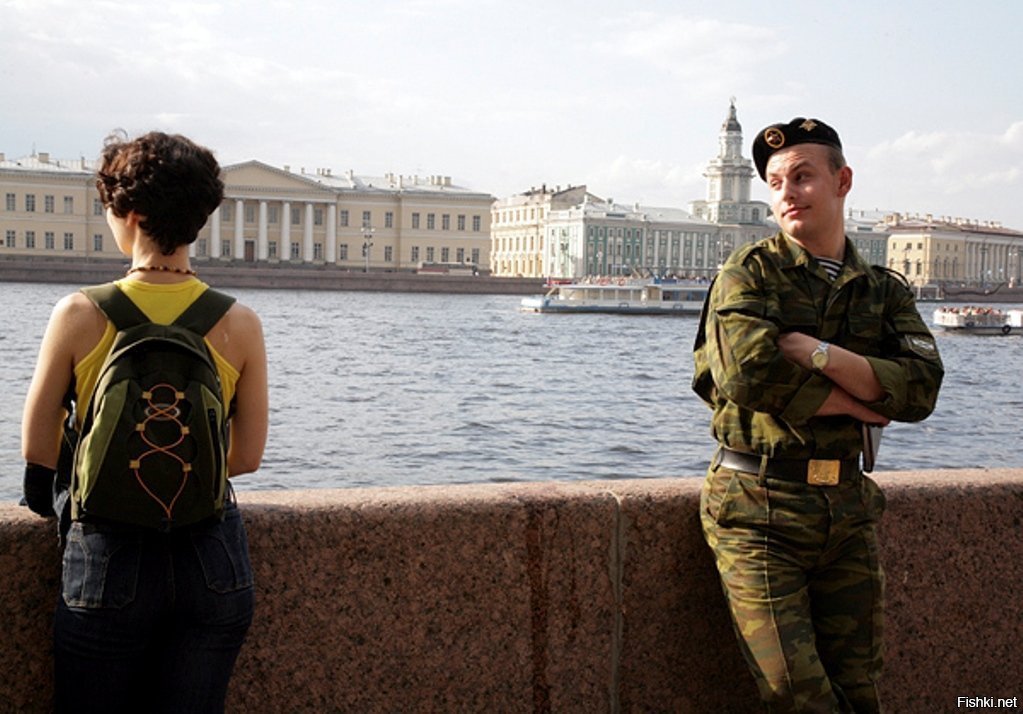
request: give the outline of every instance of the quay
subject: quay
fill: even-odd
[[[711,557],[702,539],[698,518],[700,477],[572,483],[531,483],[391,488],[240,492],[239,502],[247,522],[257,587],[257,614],[232,680],[228,712],[642,712],[745,713],[759,710],[753,683],[741,660]],[[1017,697],[1023,694],[1023,468],[877,473],[889,504],[881,528],[882,559],[887,575],[886,668],[880,684],[886,709],[903,714],[954,711],[961,696]],[[0,503],[0,607],[6,628],[0,647],[0,711],[43,712],[51,708],[51,621],[61,565],[53,525],[11,502]]]
[[[434,273],[394,272],[375,271],[365,272],[351,271],[334,265],[263,263],[240,264],[215,261],[195,261],[193,265],[202,280],[217,288],[274,288],[283,289],[471,294],[533,295],[544,292],[544,279]],[[98,284],[122,277],[127,266],[127,260],[98,259],[62,259],[14,256],[0,256],[0,282],[34,282],[79,285]]]

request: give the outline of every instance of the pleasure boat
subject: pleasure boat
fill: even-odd
[[[1015,309],[1004,311],[997,308],[974,306],[942,307],[935,310],[933,316],[933,324],[947,332],[980,335],[1006,335],[1023,333],[1023,310]]]
[[[554,284],[545,295],[529,297],[521,299],[520,311],[546,313],[595,313],[649,315],[699,315],[708,291],[709,283],[666,279],[591,278],[581,282]]]

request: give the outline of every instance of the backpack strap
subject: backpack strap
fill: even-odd
[[[172,324],[184,327],[200,335],[206,335],[236,301],[234,297],[208,287]]]
[[[150,322],[145,313],[113,282],[101,285],[82,288],[81,291],[106,315],[119,331],[133,326]],[[235,302],[235,298],[208,287],[172,324],[183,327],[201,335],[205,336]]]
[[[106,316],[116,327],[120,331],[136,325],[150,322],[147,316],[120,289],[114,282],[101,285],[81,288],[81,290]]]

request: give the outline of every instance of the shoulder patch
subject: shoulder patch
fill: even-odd
[[[915,335],[908,335],[906,338],[907,344],[912,352],[926,358],[931,358],[937,355],[937,348],[933,336]]]

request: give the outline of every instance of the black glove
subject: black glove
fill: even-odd
[[[37,464],[30,463],[26,465],[23,487],[23,504],[28,506],[34,513],[46,517],[52,517],[56,515],[53,505],[53,486],[57,471]]]

